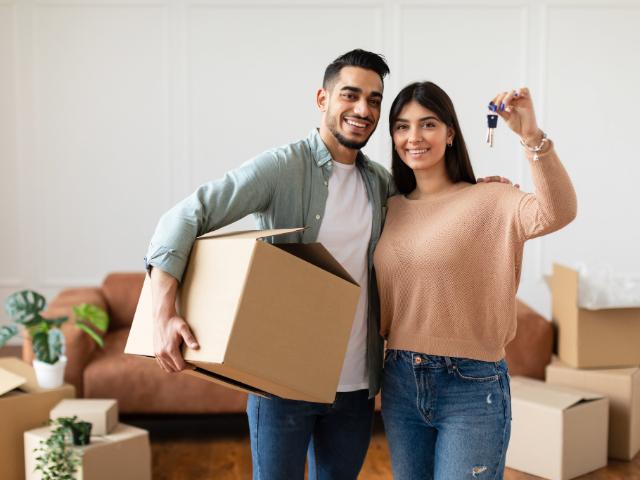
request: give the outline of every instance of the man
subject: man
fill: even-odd
[[[155,328],[154,343],[158,364],[169,373],[187,368],[179,348],[183,340],[191,348],[198,348],[197,342],[185,321],[177,315],[175,308],[176,292],[195,238],[254,212],[260,229],[308,226],[304,232],[276,238],[276,242],[321,242],[362,287],[335,402],[326,404],[249,396],[247,410],[250,426],[254,479],[303,479],[307,450],[309,454],[309,472],[312,479],[355,479],[363,463],[371,435],[375,394],[379,391],[383,344],[379,335],[376,284],[371,276],[372,254],[381,231],[386,198],[395,192],[389,173],[381,166],[372,162],[361,152],[378,124],[383,94],[383,80],[390,70],[381,55],[356,49],[339,57],[326,68],[322,87],[317,91],[317,105],[322,114],[320,129],[311,131],[306,139],[265,152],[222,178],[204,185],[162,217],[152,239],[146,260],[151,272]]]
[[[379,391],[384,343],[379,335],[378,295],[372,269],[372,256],[382,228],[386,199],[396,191],[387,169],[369,160],[361,151],[374,131],[380,118],[384,78],[390,71],[382,56],[358,49],[340,56],[326,68],[322,87],[315,94],[322,123],[303,140],[265,152],[219,179],[199,187],[196,192],[162,216],[145,259],[151,274],[155,328],[154,345],[157,362],[167,372],[178,372],[187,367],[179,349],[183,341],[191,348],[198,348],[198,344],[184,319],[178,316],[175,309],[176,292],[195,238],[253,213],[260,229],[308,226],[304,232],[275,237],[275,242],[321,242],[362,287],[334,404],[323,404],[249,395],[247,410],[250,428],[254,479],[283,480],[302,479],[308,451],[310,479],[355,479],[363,463],[371,435],[375,395]]]

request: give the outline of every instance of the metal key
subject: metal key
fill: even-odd
[[[487,134],[486,143],[488,143],[490,147],[493,147],[494,130],[497,126],[498,118],[498,114],[487,114],[487,123],[488,129]]]

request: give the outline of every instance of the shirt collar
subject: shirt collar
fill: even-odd
[[[309,133],[308,140],[315,162],[318,167],[322,167],[330,161],[333,160],[331,154],[322,139],[317,128],[315,128]],[[356,159],[356,163],[359,163],[366,167],[367,167],[370,160],[359,150]]]

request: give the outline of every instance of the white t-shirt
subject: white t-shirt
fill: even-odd
[[[328,196],[324,213],[319,232],[318,239],[361,287],[361,291],[337,391],[344,392],[367,389],[369,385],[366,361],[367,343],[367,316],[368,282],[367,252],[372,226],[372,213],[365,184],[361,175],[355,164],[349,165],[336,162],[332,160],[333,168],[328,184]]]

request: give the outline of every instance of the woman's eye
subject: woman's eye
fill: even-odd
[[[406,125],[397,125],[396,128],[397,131],[401,130],[405,130],[406,129]]]
[[[435,124],[431,122],[428,122],[423,124],[423,128],[434,128],[435,126]]]

